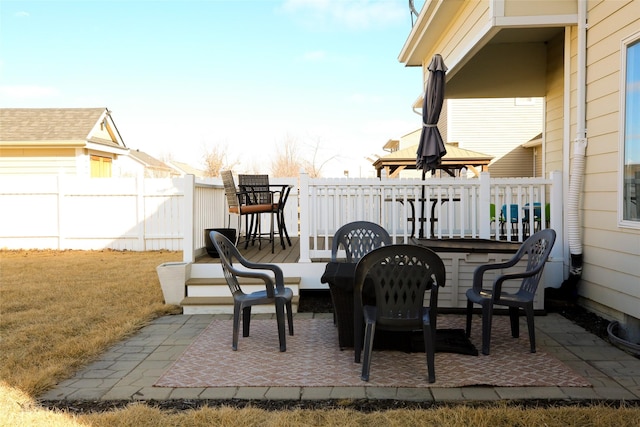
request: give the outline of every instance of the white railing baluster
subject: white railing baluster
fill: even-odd
[[[313,246],[312,251],[328,250],[329,241],[336,229],[345,223],[358,220],[366,220],[378,223],[386,227],[396,242],[410,242],[411,228],[415,226],[415,237],[432,238],[484,238],[524,241],[524,230],[535,230],[536,224],[544,226],[548,220],[545,207],[554,180],[539,178],[502,178],[492,179],[486,171],[477,179],[444,178],[416,179],[349,179],[345,180],[309,179],[307,184],[316,190],[309,189],[306,194],[315,199],[306,204],[315,211],[302,217],[320,217],[321,227],[311,224],[309,232]],[[315,237],[324,234],[324,248],[318,248]],[[495,205],[495,221],[490,220],[490,204]],[[528,222],[523,221],[524,213],[528,211]],[[500,214],[504,205],[504,215]],[[539,203],[540,211],[536,216]]]

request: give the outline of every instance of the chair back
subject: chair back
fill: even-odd
[[[425,307],[430,307],[430,315],[435,316],[437,312],[437,302],[438,288],[445,285],[445,268],[442,260],[435,252],[425,247],[414,245],[397,244],[382,247],[373,250],[364,256],[357,265],[355,276],[355,295],[361,304],[361,293],[365,283],[371,283],[375,291],[377,314],[377,324],[384,329],[406,330],[407,326],[414,325],[418,328],[422,328],[422,315]],[[431,291],[429,300],[425,302],[425,293],[427,289]],[[435,318],[431,323],[435,326]]]
[[[372,250],[392,243],[391,237],[383,227],[375,223],[364,221],[356,221],[344,225],[337,230],[334,236],[332,244],[331,258],[332,262],[337,260],[337,253],[340,247],[343,247],[346,253],[346,261],[355,263]]]
[[[229,170],[227,171],[222,171],[220,172],[224,187],[225,193],[227,199],[227,203],[230,209],[233,208],[237,208],[239,205],[237,194],[237,190],[233,176],[232,172]]]
[[[492,203],[491,205],[490,203],[490,222],[494,222],[496,219],[496,205]]]
[[[503,221],[507,221],[507,218],[510,218],[509,219],[511,223],[518,223],[518,215],[519,209],[517,204],[510,204],[509,207],[509,212],[510,216],[508,217],[507,215],[507,206],[506,204],[501,206],[501,220]]]
[[[249,203],[254,204],[268,204],[272,203],[272,194],[269,187],[269,175],[265,174],[239,174],[238,176],[239,186],[241,190],[251,194]]]
[[[225,278],[230,290],[233,296],[243,292],[237,277],[237,270],[234,265],[234,260],[241,264],[247,264],[247,263],[232,242],[222,234],[216,231],[210,231],[210,237],[218,253]],[[274,297],[274,290],[273,286],[266,286],[267,297],[271,298]],[[276,287],[281,288],[283,284],[276,282]]]
[[[554,229],[547,228],[537,232],[525,240],[514,257],[519,259],[528,254],[526,272],[535,272],[535,274],[524,278],[521,285],[520,290],[532,296],[535,295],[543,270],[545,264],[550,254],[556,238],[556,233]]]

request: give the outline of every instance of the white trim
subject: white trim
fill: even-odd
[[[451,56],[447,57],[446,62],[448,69],[446,76],[447,81],[456,74],[464,63],[467,63],[462,61],[466,58],[472,58],[480,50],[485,47],[488,42],[498,33],[500,29],[496,27],[489,21],[484,27],[484,28],[477,32],[475,36],[471,38],[464,48],[460,51],[460,55],[455,58]]]
[[[626,74],[627,66],[627,51],[630,45],[640,41],[640,31],[621,40],[620,55],[620,94],[619,98],[620,102],[619,127],[619,150],[618,155],[619,159],[618,186],[618,226],[622,228],[640,229],[640,221],[623,220],[624,202],[623,192],[624,184],[624,164],[626,117],[626,90],[627,78]]]
[[[549,15],[527,16],[493,17],[495,25],[503,28],[508,27],[513,27],[532,26],[537,27],[575,25],[578,21],[578,14],[570,14],[568,15]]]
[[[571,47],[571,27],[565,27],[564,40],[564,62],[563,66],[564,70],[563,105],[563,154],[562,159],[563,167],[563,195],[564,201],[568,199],[569,192],[570,174],[571,140],[570,134],[571,130],[571,58],[572,54]],[[570,266],[569,261],[570,254],[568,240],[564,246],[565,251],[564,256],[567,272]],[[568,213],[566,209],[563,210],[563,221],[564,227],[563,231],[568,237]]]
[[[494,0],[490,2],[490,13],[493,18],[504,17],[505,15],[505,0]]]

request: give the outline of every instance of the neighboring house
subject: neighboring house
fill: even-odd
[[[523,145],[542,132],[544,112],[543,98],[515,98],[481,99],[447,99],[446,104],[446,124],[444,136],[446,142],[457,142],[459,147],[491,155],[493,159],[488,169],[493,177],[525,177],[540,176],[535,174],[535,148]]]
[[[0,112],[0,174],[21,174],[70,175],[90,177],[113,177],[113,164],[119,157],[127,154],[128,150],[123,141],[111,116],[111,112],[105,108],[62,108],[24,109],[2,108]]]
[[[576,284],[582,302],[590,308],[622,322],[640,340],[640,209],[637,198],[640,176],[638,108],[640,99],[640,1],[607,1],[563,0],[544,2],[512,0],[444,1],[427,0],[424,5],[399,55],[400,63],[423,68],[423,88],[428,74],[427,66],[435,53],[441,54],[447,66],[445,97],[450,99],[543,97],[544,101],[543,131],[539,143],[532,142],[542,159],[542,172],[547,177],[551,171],[562,171],[565,183],[564,198],[565,234],[570,253],[565,255],[565,277],[562,294],[573,296]]]
[[[391,140],[385,145],[385,149],[390,150],[390,154],[380,157],[373,162],[378,178],[384,174],[391,178],[421,178],[421,171],[416,170],[416,156],[421,130],[419,129],[402,137],[398,140]],[[454,143],[446,143],[447,154],[441,160],[441,170],[446,171],[440,176],[460,176],[460,171],[464,169],[472,175],[476,176],[482,171],[486,171],[492,159],[492,156],[460,148]],[[406,145],[407,141],[413,145]]]
[[[186,163],[180,162],[174,160],[170,160],[166,162],[164,162],[177,171],[180,176],[183,176],[189,174],[193,175],[199,178],[205,178],[206,176],[205,171],[195,168],[190,165]]]
[[[532,98],[466,99],[446,99],[437,125],[444,141],[458,148],[486,156],[492,159],[487,169],[494,177],[542,177],[542,157],[539,149],[541,142],[540,134],[543,122],[543,98]],[[386,151],[402,150],[419,145],[421,128],[394,140],[389,140],[382,148]],[[423,101],[423,93],[414,104],[414,110],[420,109]],[[420,176],[417,172],[404,171],[400,176],[405,177]],[[475,176],[477,171],[470,171],[468,176]]]
[[[127,156],[120,157],[117,162],[118,176],[124,177],[133,176],[141,176],[145,178],[165,178],[169,177],[180,176],[180,173],[172,167],[142,151],[130,149]]]

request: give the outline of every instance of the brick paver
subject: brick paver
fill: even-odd
[[[260,399],[264,400],[389,399],[412,401],[466,401],[527,400],[535,399],[558,400],[640,400],[640,360],[598,338],[561,316],[553,314],[536,318],[538,344],[591,382],[594,387],[481,387],[443,388],[345,387],[223,387],[197,388],[175,388],[153,387],[154,383],[188,346],[210,323],[213,318],[230,319],[230,314],[216,315],[187,315],[167,316],[157,319],[134,336],[116,345],[104,353],[100,359],[92,363],[41,396],[41,400],[145,400],[168,399]],[[295,316],[310,318],[313,313],[300,313]],[[328,314],[318,314],[326,319]],[[256,314],[257,317],[270,315]]]

